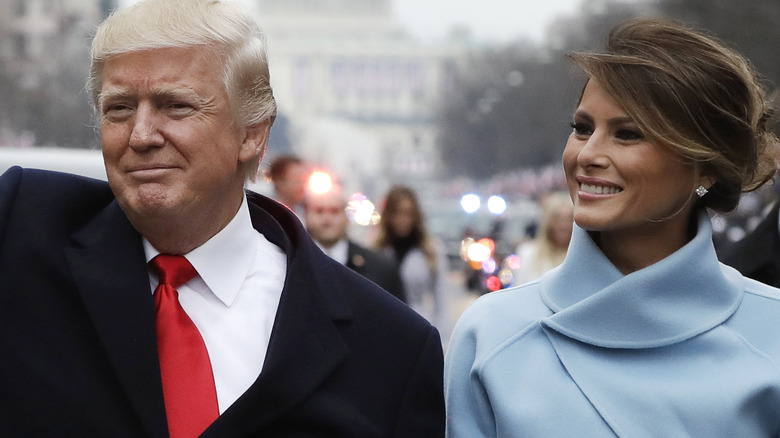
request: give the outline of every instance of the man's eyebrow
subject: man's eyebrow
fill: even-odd
[[[129,92],[129,90],[121,89],[111,89],[101,93],[98,102],[101,107],[105,101],[112,100],[120,100],[128,98],[134,94]]]
[[[152,90],[151,94],[153,99],[199,99],[199,95],[194,89],[183,87],[178,87],[176,88],[164,88]],[[99,101],[101,107],[104,101],[113,100],[121,100],[135,97],[137,94],[126,89],[116,88],[118,89],[111,89],[101,93]]]
[[[151,94],[154,99],[199,99],[199,94],[194,90],[190,88],[184,87],[179,87],[175,88],[165,88],[152,90]]]

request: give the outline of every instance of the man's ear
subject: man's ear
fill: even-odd
[[[244,133],[245,134],[239,153],[239,161],[245,163],[258,157],[261,159],[265,153],[267,146],[270,129],[270,122],[268,119],[253,126],[245,128]]]

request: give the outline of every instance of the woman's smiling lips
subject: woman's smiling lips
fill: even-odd
[[[583,177],[577,177],[577,181],[579,182],[579,190],[578,195],[580,198],[591,199],[599,199],[612,196],[619,193],[623,190],[620,186],[605,180],[595,178]]]

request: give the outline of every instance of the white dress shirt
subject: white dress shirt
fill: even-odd
[[[180,303],[202,335],[208,351],[214,375],[220,414],[236,401],[256,380],[263,366],[286,274],[286,254],[252,227],[247,201],[245,197],[237,214],[225,228],[202,245],[185,255],[199,275],[178,288]],[[147,262],[160,253],[145,239],[143,241]],[[157,276],[150,270],[150,285],[153,292],[159,282]]]
[[[331,248],[326,248],[318,242],[314,241],[323,251],[327,255],[333,259],[337,261],[343,265],[347,265],[348,259],[349,244],[347,239],[341,239],[335,244]]]

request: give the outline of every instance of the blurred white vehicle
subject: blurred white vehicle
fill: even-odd
[[[103,180],[107,179],[102,157],[101,150],[74,149],[47,147],[30,147],[26,148],[0,147],[0,175],[9,168],[16,165],[27,168],[53,170],[76,174]]]

